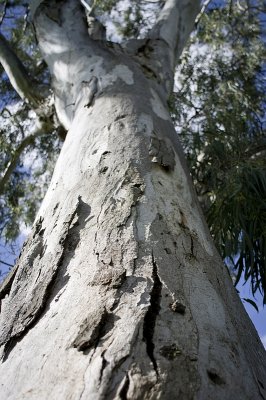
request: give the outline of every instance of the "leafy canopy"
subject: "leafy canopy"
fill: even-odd
[[[266,184],[265,88],[265,45],[263,41],[263,28],[262,1],[244,2],[229,2],[223,7],[210,7],[200,20],[197,31],[182,58],[177,77],[177,88],[173,95],[171,106],[176,125],[188,159],[196,189],[214,239],[219,250],[229,268],[234,272],[237,284],[242,274],[245,280],[250,279],[253,295],[258,289],[264,294],[266,286]]]

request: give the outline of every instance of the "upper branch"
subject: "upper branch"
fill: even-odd
[[[195,21],[197,16],[200,11],[200,0],[166,0],[165,4],[160,13],[155,25],[150,33],[150,37],[154,39],[161,39],[168,45],[168,49],[173,69],[181,54],[189,36],[195,25]]]
[[[29,76],[27,72],[22,63],[14,52],[10,47],[8,43],[4,37],[0,33],[0,62],[5,70],[13,87],[22,99],[28,101],[36,109],[44,99],[41,97],[39,89],[37,85]]]

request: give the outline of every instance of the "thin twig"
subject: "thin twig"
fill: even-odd
[[[11,264],[10,264],[2,260],[0,260],[0,263],[10,267],[13,267],[15,265]]]
[[[207,8],[212,0],[205,0],[203,4],[200,12],[197,17],[195,21],[195,26],[197,26],[201,18],[205,12]]]
[[[7,4],[7,0],[5,0],[3,6],[3,10],[0,17],[0,25],[1,25],[4,19],[6,14]]]

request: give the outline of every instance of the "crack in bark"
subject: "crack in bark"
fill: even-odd
[[[118,224],[118,227],[126,226],[129,220],[133,214],[133,211],[137,206],[144,192],[145,187],[144,186],[143,182],[136,182],[131,185],[132,192],[133,196],[128,213],[122,222]]]
[[[91,81],[83,81],[81,82],[77,97],[75,104],[76,108],[81,107],[88,108],[92,106],[98,91],[98,79],[96,76],[92,76],[90,80]]]
[[[114,364],[112,369],[107,377],[106,376],[105,388],[102,394],[104,398],[112,399],[116,396],[113,395],[114,391],[116,393],[117,386],[120,384],[121,380],[119,380],[115,377],[120,373],[125,373],[125,369],[127,370],[127,367],[121,371],[121,367],[129,357],[131,355],[129,354],[128,354],[124,356]],[[110,391],[110,387],[115,380],[117,382],[115,386],[111,392]],[[122,386],[118,395],[120,395],[120,394],[123,389],[123,387]],[[132,347],[134,347],[134,343],[132,343]],[[125,374],[128,375],[128,370]],[[107,366],[105,365],[104,369]]]
[[[146,350],[149,357],[153,365],[153,367],[156,373],[157,377],[159,376],[157,363],[154,354],[154,350],[155,346],[153,340],[154,332],[156,323],[156,319],[159,314],[160,310],[160,303],[162,287],[162,283],[158,275],[158,269],[152,253],[152,258],[153,270],[152,274],[154,283],[153,282],[153,287],[150,293],[150,305],[146,314],[144,318],[143,333],[143,339],[146,344]]]
[[[126,373],[125,380],[124,384],[123,385],[119,394],[119,398],[122,400],[126,400],[128,399],[127,395],[129,388],[129,386],[130,382],[128,373]]]
[[[194,256],[194,244],[192,236],[190,236],[191,243],[191,247],[190,252],[191,250],[191,255]]]
[[[102,355],[101,353],[102,360],[102,364],[100,372],[99,383],[100,385],[102,380],[104,370],[108,364],[108,361],[105,359],[104,355],[106,351],[103,351]]]

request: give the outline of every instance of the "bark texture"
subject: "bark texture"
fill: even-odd
[[[57,164],[51,184],[40,211],[32,233],[24,247],[13,275],[2,288],[0,393],[2,399],[58,400],[159,399],[198,400],[265,399],[266,366],[265,353],[253,326],[247,316],[224,267],[213,245],[199,208],[167,108],[168,81],[163,66],[173,54],[164,38],[153,38],[120,46],[94,40],[88,35],[82,12],[75,0],[42,2],[36,12],[35,23],[39,43],[52,74],[57,112],[61,120],[69,131]]]

